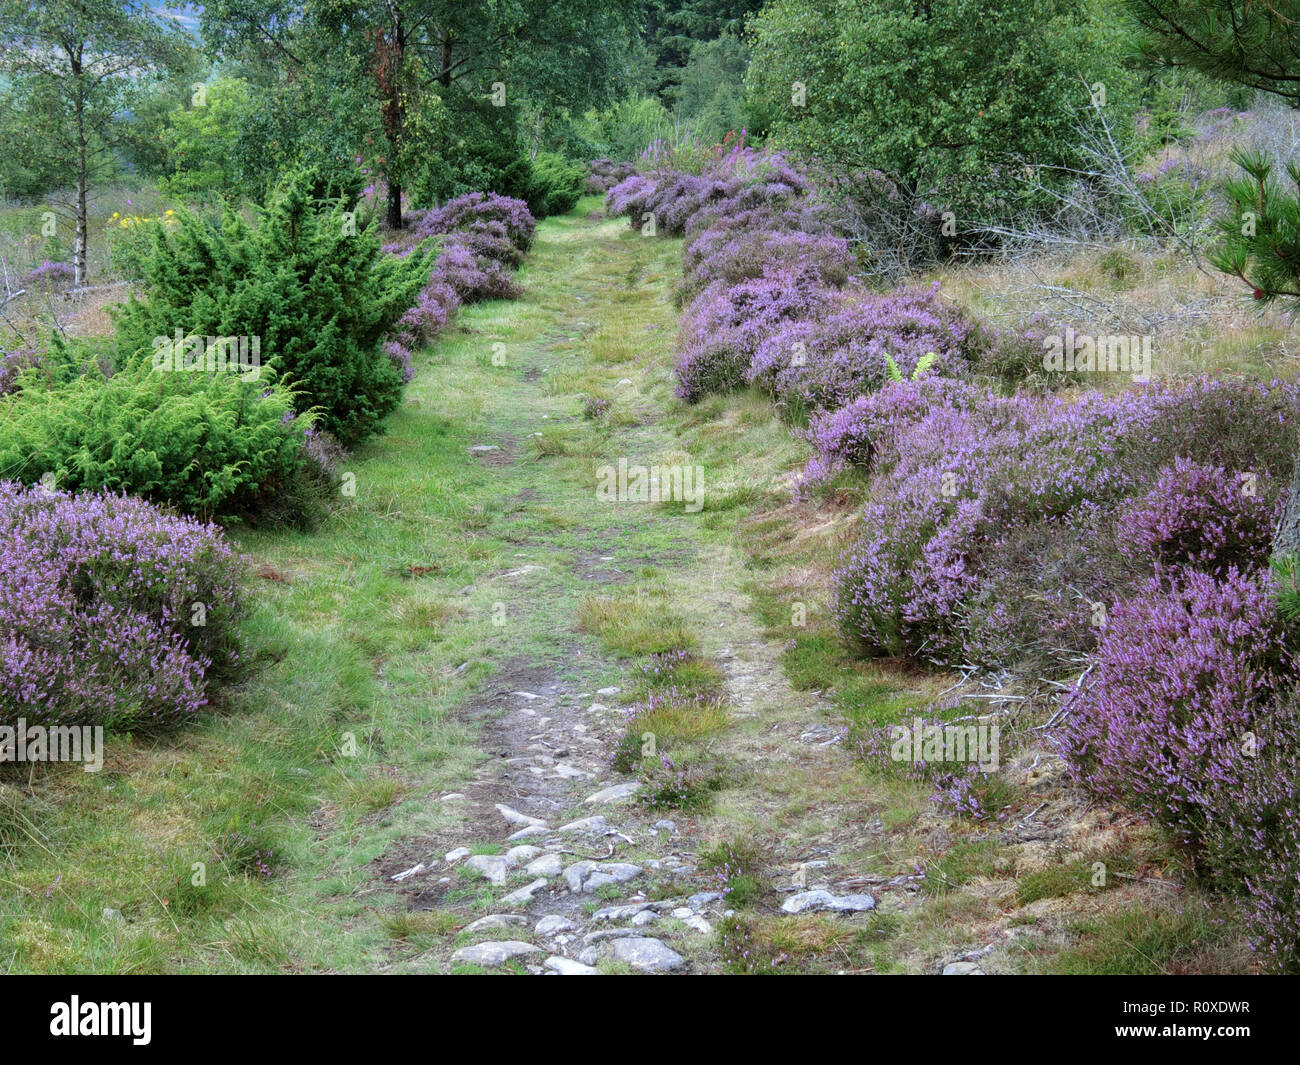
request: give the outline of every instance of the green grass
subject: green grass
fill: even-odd
[[[624,240],[616,224],[594,227],[578,215],[546,221],[521,276],[524,300],[463,308],[456,327],[417,359],[419,373],[381,436],[347,459],[357,490],[316,533],[233,531],[241,549],[276,580],[252,578],[256,607],[246,629],[257,665],[250,679],[192,726],[158,738],[110,737],[102,774],[53,770],[32,781],[6,772],[0,802],[0,972],[373,971],[415,955],[414,933],[399,934],[404,906],[371,864],[400,842],[444,830],[462,815],[427,798],[464,783],[481,755],[455,708],[494,675],[522,661],[580,685],[606,684],[610,670],[599,654],[574,655],[589,639],[574,626],[578,608],[595,586],[574,569],[572,558],[616,548],[634,559],[671,558],[682,552],[684,517],[604,506],[594,501],[588,464],[603,446],[603,430],[584,428],[573,396],[541,389],[546,373],[581,360],[547,350],[555,305],[569,321],[597,315],[596,298],[606,283],[621,284],[631,261],[667,278],[677,267],[675,243]],[[617,638],[633,656],[690,640],[646,611]],[[647,297],[628,305],[664,324],[653,344],[670,345],[672,308]],[[510,459],[506,465],[473,456],[471,445],[496,443]],[[484,902],[477,884],[450,904],[469,911]],[[494,341],[505,344],[506,367],[491,364]],[[232,859],[225,842],[237,836],[250,839]],[[542,439],[546,457],[531,457],[527,440]],[[265,876],[251,853],[272,854]],[[122,911],[122,923],[101,917],[104,908]],[[516,578],[500,576],[528,565],[540,567]]]
[[[584,601],[579,608],[578,619],[583,630],[599,637],[604,648],[615,655],[628,658],[679,650],[690,650],[696,646],[697,639],[679,615],[667,609],[663,601],[665,597],[632,592],[611,596],[592,597]]]
[[[1097,919],[1075,921],[1070,930],[1074,941],[1069,948],[1044,958],[1041,970],[1063,975],[1162,975],[1228,971],[1217,954],[1231,950],[1232,927],[1201,906],[1192,904],[1175,907],[1131,906],[1110,910]]]

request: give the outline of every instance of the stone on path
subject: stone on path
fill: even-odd
[[[546,827],[546,821],[527,815],[498,802],[495,807],[508,822],[527,827]]]
[[[794,914],[827,910],[846,912],[860,912],[873,910],[875,906],[875,898],[866,894],[857,894],[842,896],[836,896],[824,889],[817,889],[793,895],[784,901],[781,908],[784,912]]]
[[[633,917],[643,911],[655,908],[657,903],[649,901],[610,906],[599,909],[592,915],[593,922],[612,921],[618,921]]]
[[[596,862],[583,860],[568,867],[563,873],[571,893],[593,892],[604,886],[628,882],[643,873],[642,867],[628,863],[610,862]]]
[[[612,942],[612,951],[615,958],[626,963],[638,971],[655,973],[672,971],[685,965],[685,959],[658,939],[637,937],[617,939]]]
[[[605,834],[609,828],[607,821],[601,814],[569,822],[556,830],[561,833],[597,836]]]
[[[505,857],[498,855],[474,855],[466,860],[466,867],[474,870],[494,884],[505,884],[509,867]]]
[[[522,926],[527,924],[526,919],[520,915],[500,914],[491,914],[478,919],[465,927],[462,932],[474,932],[489,929],[507,928],[513,926]]]
[[[574,930],[576,926],[572,921],[558,914],[551,914],[540,919],[535,926],[534,931],[537,935],[549,937],[567,931]]]
[[[530,845],[521,845],[512,848],[506,852],[505,857],[508,865],[512,868],[519,865],[528,863],[542,854],[541,848]]]
[[[452,961],[491,967],[498,967],[513,958],[533,954],[542,953],[541,949],[523,941],[490,941],[458,949],[452,956]]]
[[[548,854],[537,858],[525,867],[525,872],[532,876],[548,877],[561,875],[563,868],[562,857],[558,854]]]
[[[468,847],[458,847],[449,852],[444,856],[444,860],[449,864],[454,864],[469,856],[471,852]]]
[[[942,975],[984,975],[982,971],[975,963],[969,962],[956,962],[948,965],[942,970]]]
[[[544,878],[538,878],[531,883],[508,894],[499,901],[502,906],[521,906],[530,904],[533,896],[536,892],[547,885],[548,881]]]
[[[553,956],[546,959],[544,966],[553,972],[563,975],[600,975],[599,970],[593,966],[585,965],[575,960],[557,956]]]
[[[585,804],[603,804],[627,801],[634,797],[640,789],[640,783],[635,781],[615,785],[601,790],[586,798]]]

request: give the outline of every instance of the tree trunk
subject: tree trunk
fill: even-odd
[[[87,272],[87,241],[88,233],[87,200],[88,168],[87,155],[88,149],[85,125],[85,103],[82,83],[80,57],[72,57],[72,70],[77,79],[74,112],[76,143],[76,187],[74,261],[74,284],[78,286],[85,285]]]
[[[1281,557],[1287,554],[1300,555],[1300,451],[1298,451],[1287,499],[1276,530],[1273,548],[1274,557]]]
[[[386,224],[389,229],[395,231],[402,228],[402,221],[401,198],[402,190],[401,185],[390,179],[387,189]]]

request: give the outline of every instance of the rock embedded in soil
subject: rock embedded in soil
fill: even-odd
[[[490,967],[497,967],[516,957],[543,953],[540,948],[521,941],[490,941],[458,949],[452,956],[452,961]]]
[[[508,822],[526,827],[538,827],[545,828],[546,824],[544,820],[527,815],[498,802],[495,807]]]
[[[635,797],[640,789],[640,782],[633,781],[615,785],[601,790],[593,794],[584,800],[585,804],[607,804],[628,801]]]
[[[574,930],[576,926],[572,921],[558,914],[552,914],[541,918],[534,927],[534,931],[537,935],[550,937],[562,932]]]
[[[547,958],[544,964],[548,970],[561,975],[600,975],[599,970],[593,966],[583,964],[578,961],[557,956]]]
[[[538,878],[531,883],[508,894],[499,901],[502,906],[525,906],[531,904],[533,895],[547,885],[548,881],[544,878]]]
[[[836,896],[824,889],[817,889],[793,895],[784,901],[781,908],[784,912],[794,914],[829,910],[843,912],[861,912],[873,910],[875,906],[875,898],[866,894],[857,894],[842,896]]]
[[[462,932],[475,932],[487,929],[495,929],[526,925],[526,919],[520,915],[500,914],[491,914],[475,920],[464,928]]]
[[[569,822],[556,830],[561,833],[594,836],[602,836],[608,831],[609,826],[604,816],[597,815]]]
[[[542,854],[541,848],[531,845],[521,845],[512,848],[506,852],[505,856],[507,863],[511,868],[528,863]]]
[[[508,874],[509,866],[505,857],[498,855],[474,855],[466,860],[466,867],[474,870],[494,884],[500,885],[505,883]]]
[[[626,963],[638,971],[654,973],[669,972],[682,967],[686,960],[658,939],[635,937],[615,940],[612,944],[612,953],[615,958]]]

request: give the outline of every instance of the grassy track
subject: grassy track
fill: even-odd
[[[469,782],[490,752],[464,707],[493,685],[522,674],[585,690],[627,684],[633,662],[651,651],[691,645],[724,679],[728,710],[706,746],[728,771],[711,807],[681,818],[698,849],[749,840],[754,887],[741,916],[751,933],[790,969],[929,972],[958,949],[1003,935],[1022,904],[1020,928],[1048,922],[1004,967],[1089,969],[1105,956],[1132,970],[1163,969],[1191,941],[1221,969],[1234,964],[1195,919],[1163,913],[1160,892],[1124,886],[1112,906],[1088,903],[1085,916],[1049,904],[1087,893],[1089,842],[1060,858],[1026,863],[1020,842],[935,822],[917,785],[871,777],[827,737],[834,727],[903,717],[912,698],[939,690],[948,680],[900,676],[846,659],[820,606],[836,547],[852,536],[852,507],[795,507],[787,487],[803,448],[757,396],[718,397],[685,411],[671,400],[678,242],[640,238],[620,222],[588,218],[594,199],[567,217],[545,221],[523,272],[524,299],[463,309],[456,328],[425,354],[387,433],[350,459],[347,495],[326,527],[311,534],[236,533],[254,563],[259,606],[249,628],[259,667],[228,704],[175,734],[111,739],[102,774],[55,770],[34,780],[7,777],[0,793],[0,972],[360,971],[445,969],[453,935],[492,900],[470,889],[448,892],[438,906],[417,905],[387,877],[447,839],[488,851],[495,845],[461,804],[438,801]],[[931,891],[882,890],[881,912],[865,921],[774,916],[793,869],[826,854],[834,877],[881,881],[932,866]],[[700,465],[707,505],[694,515],[678,504],[603,504],[594,497],[597,467],[618,462]],[[1138,830],[1123,830],[1119,868],[1158,873],[1164,858]],[[698,970],[726,967],[716,942],[700,940],[690,958]],[[608,414],[583,418],[585,400],[609,400]],[[1135,913],[1145,939],[1130,943]]]

